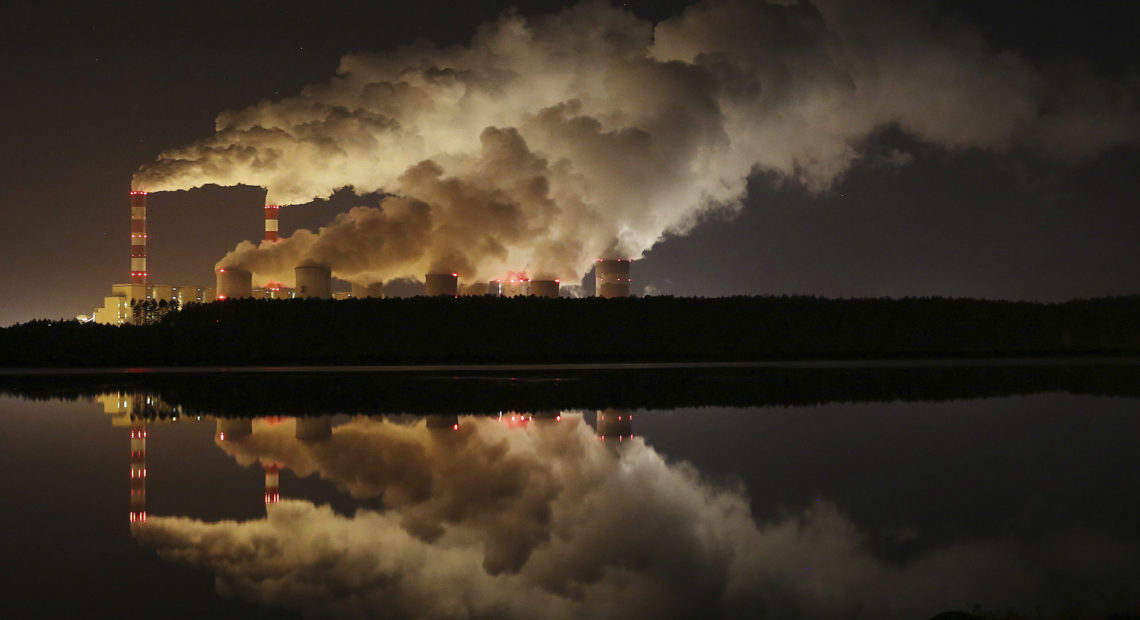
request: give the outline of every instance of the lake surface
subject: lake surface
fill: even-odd
[[[880,367],[624,368],[436,369],[429,371],[244,372],[238,380],[217,369],[142,379],[106,375],[7,378],[0,393],[1,553],[9,573],[0,603],[2,617],[117,616],[217,617],[758,618],[927,618],[951,610],[1034,618],[1098,618],[1140,613],[1140,398],[1134,395],[1140,364],[1125,360],[1099,366],[946,364],[934,368]]]

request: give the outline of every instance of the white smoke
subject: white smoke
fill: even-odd
[[[795,179],[814,191],[826,189],[858,160],[867,137],[894,126],[920,140],[954,149],[1033,149],[1062,160],[1082,159],[1138,138],[1134,89],[1075,70],[1039,70],[1010,52],[994,52],[971,28],[931,16],[922,4],[818,0],[794,4],[709,0],[655,26],[602,2],[586,2],[553,15],[528,19],[512,13],[479,28],[470,45],[443,49],[424,43],[382,54],[349,54],[331,81],[308,87],[298,96],[219,115],[214,136],[186,147],[168,150],[135,176],[135,188],[153,191],[184,189],[208,183],[265,186],[270,203],[297,204],[328,196],[340,188],[389,194],[378,209],[360,207],[315,233],[301,231],[273,246],[242,244],[218,264],[251,267],[261,279],[292,280],[291,268],[303,261],[327,262],[337,277],[362,282],[421,277],[428,270],[458,271],[463,279],[484,280],[522,269],[542,277],[579,278],[601,256],[637,257],[669,234],[684,234],[711,209],[737,209],[749,174],[760,171]]]
[[[335,428],[328,441],[294,441],[292,425],[258,426],[250,437],[218,444],[243,464],[280,462],[300,476],[318,474],[358,497],[382,497],[385,511],[361,509],[349,517],[304,501],[288,500],[268,507],[265,519],[211,523],[186,518],[155,516],[132,530],[140,541],[156,548],[160,555],[214,571],[219,593],[326,617],[667,618],[702,617],[782,618],[920,618],[983,601],[990,608],[1050,609],[1057,582],[1051,572],[1087,579],[1103,591],[1128,591],[1136,544],[1067,533],[1062,540],[1045,540],[1032,554],[1007,544],[965,541],[936,549],[902,566],[884,562],[868,550],[858,530],[831,505],[821,502],[800,514],[771,523],[755,523],[742,490],[710,488],[687,464],[670,464],[639,439],[615,449],[599,441],[579,417],[564,416],[562,422],[514,430],[488,418],[462,418],[459,432],[360,419]]]

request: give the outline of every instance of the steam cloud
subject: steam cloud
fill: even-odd
[[[342,59],[337,76],[293,97],[219,115],[215,135],[190,146],[169,150],[136,174],[134,187],[151,191],[187,189],[209,183],[264,186],[269,203],[300,204],[343,189],[387,194],[379,209],[359,206],[316,232],[299,231],[275,245],[241,243],[218,264],[251,268],[261,280],[292,281],[292,268],[307,261],[331,265],[334,276],[360,283],[419,277],[427,271],[458,271],[463,278],[486,280],[520,268],[540,277],[578,278],[601,256],[638,257],[668,234],[686,234],[708,211],[738,209],[748,175],[760,171],[796,180],[814,191],[824,190],[857,161],[868,136],[894,126],[920,140],[954,149],[1034,150],[1064,161],[1079,160],[1138,138],[1134,89],[1073,69],[1037,69],[1012,53],[990,50],[977,33],[961,24],[936,20],[921,4],[819,0],[792,4],[709,0],[655,26],[604,2],[586,2],[553,15],[529,19],[510,13],[480,27],[469,46],[440,49],[426,42],[384,54],[350,54]],[[905,164],[909,154],[896,152],[890,159]]]
[[[1110,591],[1128,592],[1137,545],[1077,532],[1042,542],[1038,558],[1010,544],[961,542],[936,549],[904,565],[892,565],[870,554],[856,528],[831,505],[823,502],[800,514],[772,523],[754,523],[742,491],[709,487],[687,464],[672,465],[638,439],[611,451],[575,416],[563,416],[563,423],[513,430],[487,418],[463,419],[458,432],[359,419],[337,427],[327,442],[295,442],[291,425],[260,426],[246,439],[218,444],[243,464],[281,462],[301,476],[317,473],[357,497],[381,497],[385,511],[361,509],[349,517],[298,499],[268,506],[266,519],[210,523],[187,518],[154,516],[131,531],[165,557],[215,571],[218,592],[327,617],[665,618],[682,617],[807,618],[919,618],[986,600],[994,606],[1049,608],[1058,585],[1048,574],[1059,566]]]

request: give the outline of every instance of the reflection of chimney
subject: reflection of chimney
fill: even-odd
[[[131,263],[130,280],[132,284],[146,284],[147,280],[146,251],[147,240],[146,217],[146,199],[147,193],[142,191],[130,191],[131,211]]]
[[[597,434],[603,441],[615,439],[619,442],[633,438],[632,429],[632,415],[628,410],[610,409],[597,411]]]
[[[449,296],[454,297],[458,296],[458,273],[442,274],[427,274],[425,277],[425,294],[430,297],[439,296]]]
[[[267,205],[264,207],[265,215],[265,240],[273,242],[278,241],[278,217],[279,205]]]
[[[630,275],[631,259],[613,259],[607,260],[599,259],[595,264],[596,288],[596,296],[605,298],[626,297],[630,295],[631,279]]]
[[[130,467],[130,494],[129,523],[144,523],[147,519],[146,506],[146,445],[147,429],[145,421],[131,424],[130,431],[130,446],[131,450]]]
[[[280,499],[279,490],[279,478],[280,464],[275,462],[271,464],[264,466],[265,474],[265,501],[266,505],[279,503]]]

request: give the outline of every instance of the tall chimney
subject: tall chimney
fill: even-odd
[[[130,191],[131,211],[131,283],[145,285],[147,281],[146,252],[146,191]]]
[[[265,240],[274,242],[278,240],[278,217],[279,205],[265,205],[264,209],[265,213]]]

